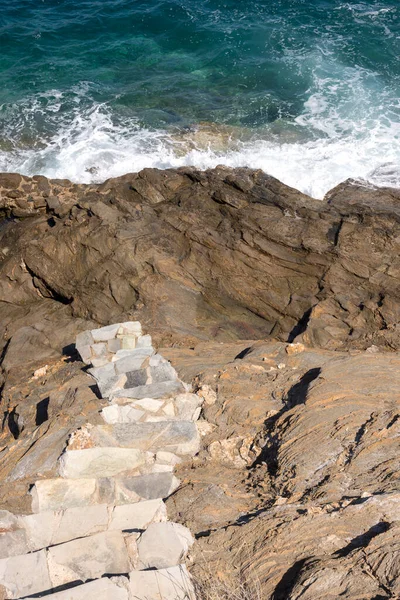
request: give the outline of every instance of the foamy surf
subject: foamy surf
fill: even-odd
[[[262,170],[289,185],[316,198],[323,198],[327,191],[348,178],[362,179],[379,186],[400,187],[400,127],[398,123],[378,124],[367,132],[354,131],[344,136],[323,134],[320,138],[306,140],[301,135],[302,127],[306,127],[306,119],[298,123],[298,141],[292,141],[296,136],[290,133],[291,142],[282,141],[283,135],[278,136],[267,131],[244,132],[242,128],[235,128],[201,125],[183,131],[152,130],[139,125],[135,118],[116,123],[108,106],[98,105],[83,112],[77,110],[72,122],[60,123],[60,129],[47,139],[43,137],[33,145],[18,143],[11,149],[0,150],[0,171],[12,171],[30,175],[42,174],[50,178],[64,178],[83,183],[97,182],[148,167],[164,169],[192,165],[204,170],[222,164],[233,167],[246,166]],[[57,113],[52,103],[53,116]]]

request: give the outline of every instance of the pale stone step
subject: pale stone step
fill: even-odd
[[[49,600],[129,600],[130,596],[127,587],[115,583],[110,579],[106,577],[84,584],[68,589],[50,594],[46,594],[45,598]],[[34,598],[27,598],[24,600],[38,600]],[[128,580],[126,579],[127,584],[128,586]]]
[[[0,560],[0,594],[3,593],[3,597],[9,600],[20,598],[41,592],[53,588],[49,574],[45,550],[33,553],[4,558]]]
[[[163,399],[145,398],[138,400],[134,400],[127,404],[120,405],[116,404],[112,404],[102,409],[101,415],[107,424],[132,423],[150,421],[155,415],[159,421],[178,420],[190,420],[197,421],[200,415],[203,398],[194,394],[186,393],[177,395],[175,398]]]
[[[179,487],[180,481],[170,472],[164,473],[158,473],[148,474],[136,477],[128,478],[118,478],[115,482],[115,496],[116,504],[124,504],[130,501],[131,497],[145,498],[149,500],[160,498],[166,498],[170,495]]]
[[[77,538],[85,537],[109,530],[120,530],[125,531],[145,529],[150,523],[168,520],[166,507],[161,498],[122,506],[108,506],[104,504],[70,508],[65,510],[49,511],[15,517],[15,521],[6,528],[0,520],[1,533],[0,538],[0,558],[27,553],[70,541]]]
[[[111,442],[109,446],[105,444],[101,446],[79,450],[68,450],[63,453],[59,460],[59,475],[63,477],[72,479],[110,477],[123,473],[132,474],[145,464],[150,464],[153,460],[153,455],[136,448],[129,447],[114,447],[118,445]]]
[[[128,504],[160,498],[167,498],[179,485],[179,480],[171,473],[155,473],[142,476],[90,479],[65,479],[61,478],[38,480],[31,489],[32,503],[31,509],[33,513],[48,511],[64,510],[70,508],[101,504],[117,505]]]
[[[176,395],[187,391],[184,385],[181,381],[177,380],[175,381],[167,381],[159,383],[153,383],[126,389],[118,389],[110,394],[110,400],[115,403],[122,404],[129,402],[132,399],[140,399],[149,397],[157,399]]]
[[[169,421],[119,424],[111,425],[96,425],[85,431],[86,442],[99,448],[115,448],[115,452],[122,449],[134,449],[138,451],[157,452],[161,450],[172,452],[179,455],[195,455],[200,449],[200,437],[195,423],[191,421],[176,421]],[[88,472],[91,462],[87,453],[87,458],[78,457],[74,464],[74,469],[70,467],[70,472]],[[78,465],[81,460],[89,461],[88,469]],[[80,452],[89,452],[89,450],[84,450]],[[66,469],[63,465],[63,474]],[[68,458],[64,458],[64,464]],[[93,452],[97,449],[93,447]]]
[[[137,545],[140,569],[162,569],[178,565],[183,561],[194,541],[189,529],[178,523],[167,522],[151,524],[141,536]]]
[[[120,531],[109,531],[84,538],[77,539],[60,545],[51,547],[47,552],[48,567],[51,583],[53,588],[77,581],[85,581],[99,578],[106,574],[121,574],[128,573],[132,567],[124,537]]]
[[[184,565],[179,565],[168,569],[144,571],[134,571],[129,574],[129,581],[130,598],[133,600],[196,600],[193,584],[187,569]]]

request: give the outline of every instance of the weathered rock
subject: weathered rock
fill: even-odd
[[[138,551],[140,564],[143,569],[147,569],[151,568],[162,569],[178,565],[183,561],[194,542],[194,540],[189,530],[181,524],[168,522],[166,523],[157,523],[151,524],[141,536],[138,543]]]
[[[192,581],[188,572],[184,564],[166,569],[147,571],[132,571],[129,576],[130,583],[129,586],[131,597],[136,600],[195,600],[195,594]]]

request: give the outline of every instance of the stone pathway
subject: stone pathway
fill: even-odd
[[[196,423],[201,411],[202,398],[190,392],[189,387],[180,380],[170,363],[154,351],[150,335],[142,335],[140,322],[126,322],[78,334],[76,345],[83,361],[91,367],[88,372],[94,377],[102,397],[109,399],[109,405],[101,410],[104,425],[89,424],[77,430],[70,437],[65,450],[59,459],[59,478],[37,480],[31,490],[33,515],[18,516],[6,511],[0,511],[0,598],[2,589],[6,599],[43,598],[58,600],[195,600],[193,585],[183,562],[194,540],[189,530],[178,523],[169,522],[164,501],[180,484],[173,473],[175,465],[182,461],[183,457],[196,455],[200,446],[200,438]]]

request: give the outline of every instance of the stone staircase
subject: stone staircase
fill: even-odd
[[[33,514],[18,516],[6,511],[0,511],[0,598],[13,599],[47,598],[58,600],[195,600],[194,588],[184,562],[194,540],[189,530],[178,523],[168,522],[165,500],[180,484],[173,473],[175,465],[198,452],[200,444],[196,422],[200,415],[202,399],[189,391],[168,361],[154,351],[150,336],[143,335],[140,322],[126,322],[80,333],[77,338],[76,347],[96,382],[101,396],[109,400],[109,405],[101,410],[104,425],[89,424],[72,433],[59,460],[59,478],[37,480],[31,489]]]

